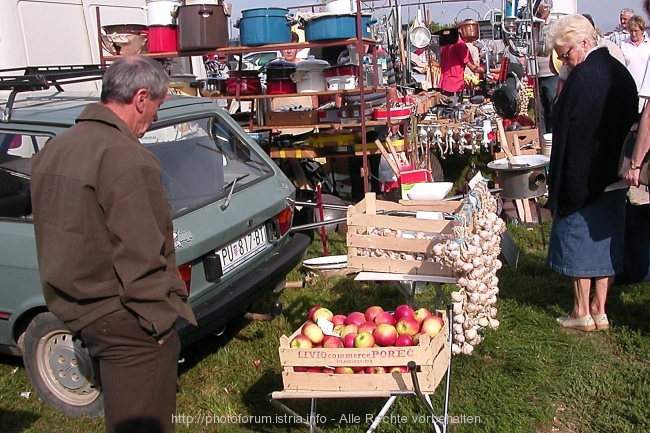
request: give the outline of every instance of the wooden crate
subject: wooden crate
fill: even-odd
[[[446,312],[440,311],[445,323],[441,331],[432,339],[426,334],[422,335],[417,346],[404,347],[346,348],[333,349],[319,348],[306,349],[290,348],[290,341],[300,332],[300,328],[289,337],[283,335],[280,339],[279,357],[283,370],[282,374],[284,390],[291,391],[382,391],[415,390],[410,373],[358,374],[353,375],[309,372],[295,372],[293,367],[302,366],[306,367],[345,366],[356,367],[379,366],[389,367],[396,366],[406,366],[410,360],[418,365],[417,379],[422,393],[432,394],[446,373],[451,357],[448,341],[449,333],[448,319]]]
[[[391,211],[412,212],[423,211],[457,213],[462,207],[462,201],[402,201],[398,203],[376,200],[375,193],[368,193],[364,199],[356,205],[348,207],[347,218],[348,231],[347,236],[348,258],[348,268],[360,271],[372,271],[419,275],[454,276],[452,270],[441,264],[430,261],[412,261],[362,256],[360,249],[381,249],[387,251],[409,252],[431,254],[432,248],[437,242],[423,239],[409,239],[377,236],[369,234],[373,228],[382,228],[430,233],[451,234],[455,222],[446,220],[428,220],[405,216],[382,215],[380,211]]]

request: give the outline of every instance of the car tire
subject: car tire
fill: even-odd
[[[39,396],[45,403],[71,417],[87,416],[92,417],[102,416],[104,409],[103,395],[94,377],[92,361],[89,353],[83,342],[71,333],[63,323],[49,311],[36,316],[26,329],[24,336],[24,364],[29,380]]]

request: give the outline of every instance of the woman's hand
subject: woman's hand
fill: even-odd
[[[629,186],[639,187],[639,183],[640,169],[633,169],[629,167],[628,167],[623,176],[623,181]]]

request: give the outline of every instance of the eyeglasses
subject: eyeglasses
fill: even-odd
[[[573,47],[571,47],[566,53],[558,55],[558,59],[562,61],[567,60],[569,57],[569,55],[573,49]]]

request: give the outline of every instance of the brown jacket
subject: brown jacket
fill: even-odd
[[[93,104],[86,107],[77,120],[77,124],[52,140],[32,158],[31,187],[35,231],[40,274],[47,307],[75,333],[90,323],[109,313],[125,308],[137,316],[141,327],[153,336],[158,336],[170,330],[179,315],[195,325],[194,316],[187,302],[187,291],[178,273],[172,237],[173,227],[166,196],[161,184],[161,169],[158,159],[143,147],[128,126],[109,109],[99,104]]]

